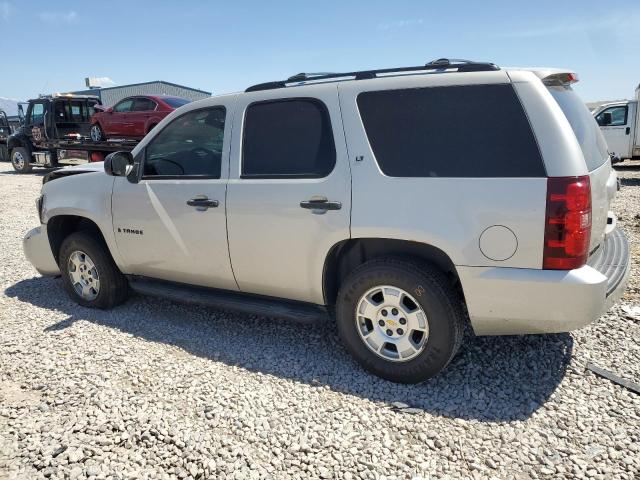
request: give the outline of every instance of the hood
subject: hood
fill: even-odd
[[[79,174],[87,173],[104,172],[104,162],[93,162],[95,163],[90,163],[79,165],[70,166],[54,170],[47,174],[43,178],[43,185],[50,181],[68,176]]]
[[[104,162],[91,162],[85,164],[75,165],[62,168],[60,171],[71,171],[75,172],[79,170],[84,172],[95,171],[104,171]]]

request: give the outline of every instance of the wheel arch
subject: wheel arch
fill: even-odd
[[[13,135],[8,138],[7,145],[8,150],[10,151],[15,148],[20,147],[26,148],[30,154],[33,149],[27,137],[23,135]]]
[[[55,261],[59,263],[59,253],[63,240],[73,233],[80,231],[87,232],[102,242],[107,245],[106,239],[98,225],[92,220],[86,217],[75,215],[57,215],[50,218],[47,223],[47,233],[49,242]]]
[[[390,256],[410,258],[415,258],[435,266],[447,275],[451,282],[459,292],[464,301],[464,297],[455,265],[447,254],[437,247],[424,243],[406,240],[371,238],[359,238],[341,241],[332,247],[325,260],[323,271],[323,290],[324,300],[327,305],[334,305],[341,284],[348,274],[358,266],[372,259]]]

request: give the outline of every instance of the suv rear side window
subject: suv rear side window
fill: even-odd
[[[609,157],[606,142],[595,120],[585,104],[570,86],[560,85],[547,85],[548,89],[562,110],[570,124],[579,143],[589,171],[592,171],[604,164]]]
[[[180,116],[169,123],[150,143],[146,148],[143,174],[144,178],[170,179],[178,177],[220,178],[226,111],[224,107],[217,107],[191,111]]]
[[[242,169],[242,178],[287,178],[291,177],[318,178],[325,177],[334,169],[336,154],[329,114],[324,104],[314,99],[301,98],[262,102],[250,105],[246,111],[244,126]]]
[[[357,96],[357,103],[372,150],[383,173],[392,177],[545,177],[545,172],[541,156],[526,115],[512,86],[503,84],[422,88],[364,92]]]

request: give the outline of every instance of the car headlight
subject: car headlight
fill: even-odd
[[[36,205],[38,213],[39,218],[42,225],[44,223],[45,203],[45,197],[46,196],[42,195],[36,199]]]

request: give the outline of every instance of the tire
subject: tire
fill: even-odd
[[[445,368],[455,356],[462,342],[465,320],[461,299],[445,275],[439,270],[431,265],[393,257],[370,260],[355,269],[341,285],[336,304],[336,317],[339,334],[347,350],[363,368],[385,379],[395,382],[412,384],[421,382],[435,376]],[[397,298],[401,298],[400,307],[394,309],[393,304]],[[373,351],[377,344],[382,345],[377,354]]]
[[[95,142],[99,142],[105,140],[105,135],[99,123],[94,123],[96,124],[91,125],[90,131],[90,135],[91,139]]]
[[[16,147],[11,150],[11,157],[10,157],[12,165],[15,171],[19,173],[29,173],[32,169],[32,164],[30,160],[30,152],[26,148],[22,147]]]
[[[59,253],[59,264],[64,288],[72,299],[79,304],[86,307],[104,309],[109,309],[124,302],[128,298],[129,292],[128,282],[115,264],[105,243],[88,232],[82,231],[73,233],[62,242]],[[86,287],[87,295],[83,296],[86,290],[82,287]],[[84,275],[84,279],[77,277]],[[83,290],[79,291],[78,287]]]

